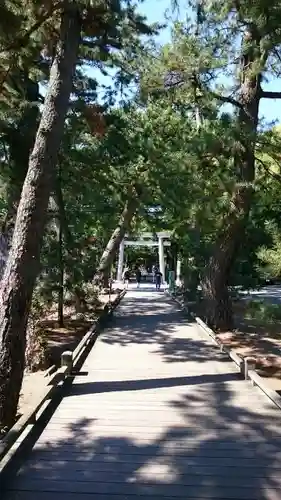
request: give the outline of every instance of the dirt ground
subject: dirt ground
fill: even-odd
[[[44,327],[44,334],[47,344],[47,352],[48,360],[46,368],[54,364],[59,367],[61,353],[68,349],[73,350],[88,330],[93,323],[93,320],[72,319],[70,312],[65,309],[65,323],[63,328],[58,327],[56,319],[49,315],[47,319],[42,321],[42,327]],[[37,400],[40,400],[41,396],[48,382],[48,377],[44,377],[44,370],[39,370],[32,373],[28,371],[25,372],[20,396],[18,412],[19,416],[23,414],[30,408],[36,405]],[[109,302],[109,295],[103,294],[99,296],[99,301],[104,305]],[[114,290],[110,297],[111,302],[117,297],[118,291]]]
[[[281,322],[277,321],[270,323],[261,321],[254,319],[249,320],[245,318],[245,311],[246,303],[241,301],[234,304],[234,314],[236,330],[228,332],[217,334],[218,339],[224,344],[231,348],[236,352],[243,357],[248,356],[254,357],[256,360],[257,371],[259,375],[267,379],[267,384],[273,389],[281,393]]]

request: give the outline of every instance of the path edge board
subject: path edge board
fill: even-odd
[[[184,312],[188,313],[201,329],[205,333],[209,336],[220,350],[222,352],[227,354],[234,363],[235,363],[243,377],[245,376],[244,369],[244,361],[242,357],[237,354],[234,350],[227,347],[218,339],[215,332],[198,316],[190,312],[185,304],[171,293],[168,290],[167,293],[181,308]],[[281,409],[281,396],[275,391],[270,388],[266,383],[263,378],[259,375],[255,369],[250,369],[247,373],[248,377],[247,378],[251,381],[252,385],[257,386],[271,401],[280,411]]]
[[[1,485],[5,480],[6,475],[16,458],[28,442],[32,432],[36,431],[36,427],[42,425],[42,420],[56,399],[63,396],[64,390],[67,384],[75,378],[75,373],[72,377],[67,371],[67,367],[61,367],[54,372],[49,370],[46,376],[50,376],[46,389],[42,396],[32,408],[17,421],[0,442],[0,491]],[[75,349],[76,352],[75,363],[79,364],[85,348],[88,344],[93,344],[104,327],[106,320],[110,319],[114,311],[126,294],[127,290],[124,288],[112,302],[105,304],[104,310],[96,322],[83,337]],[[73,367],[75,371],[75,365]]]

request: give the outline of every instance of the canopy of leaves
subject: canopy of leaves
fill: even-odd
[[[277,0],[269,8],[266,1],[239,2],[239,8],[233,8],[233,2],[203,2],[201,12],[197,8],[197,2],[190,2],[196,22],[175,23],[171,42],[157,49],[151,37],[159,27],[148,26],[131,1],[90,2],[79,0],[83,22],[83,34],[70,108],[59,163],[66,229],[71,238],[65,238],[65,245],[75,253],[65,252],[64,258],[70,285],[73,278],[73,257],[79,270],[74,279],[82,281],[92,276],[106,242],[114,229],[126,200],[130,186],[142,186],[140,209],[132,224],[135,231],[170,229],[185,264],[187,274],[192,262],[198,277],[203,271],[221,227],[224,214],[231,208],[233,187],[238,181],[233,159],[234,151],[242,137],[237,125],[238,103],[241,87],[237,62],[241,54],[242,37],[248,24],[253,18],[262,34],[260,51],[267,56],[261,61],[263,73],[279,76],[280,67],[279,54],[281,10]],[[61,2],[5,0],[1,5],[0,20],[0,137],[1,159],[1,205],[2,223],[16,207],[35,135],[56,40]],[[280,136],[278,129],[259,132],[256,142],[256,159],[255,200],[248,225],[247,242],[240,253],[231,278],[234,283],[256,275],[261,261],[270,260],[273,252],[278,253],[280,182],[279,178]],[[57,279],[57,231],[53,221],[58,219],[58,208],[56,204],[50,208],[50,219],[43,252],[41,281],[47,280],[52,289]],[[104,74],[114,74],[115,87],[107,90],[103,107],[96,103],[101,87],[98,76],[89,76],[89,67]],[[112,106],[118,90],[122,89],[124,100]],[[133,82],[136,90],[129,100],[124,97]],[[227,102],[233,107],[229,110],[222,108]]]

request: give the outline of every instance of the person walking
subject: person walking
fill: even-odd
[[[126,287],[127,289],[129,285],[130,276],[130,272],[128,267],[126,267],[123,273],[123,281]]]
[[[137,267],[135,274],[136,275],[137,287],[138,289],[140,286],[140,285],[142,274],[140,269],[138,268]]]
[[[156,290],[160,290],[162,278],[162,274],[158,268],[156,268],[155,271],[155,276]]]
[[[147,275],[147,270],[144,265],[142,265],[140,271],[141,271],[141,275],[143,279],[143,281],[146,281]]]
[[[155,282],[155,272],[157,268],[154,264],[152,267],[152,278],[154,284]]]

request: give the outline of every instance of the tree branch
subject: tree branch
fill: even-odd
[[[20,34],[18,38],[5,47],[1,47],[0,53],[1,53],[13,50],[18,50],[25,47],[29,41],[32,34],[36,31],[53,15],[55,11],[61,7],[61,3],[54,5],[46,12],[26,31],[22,34]]]
[[[279,91],[273,92],[275,91],[263,91],[262,89],[261,94],[261,98],[274,99],[281,99],[281,91],[277,92]]]
[[[206,91],[209,92],[211,96],[218,100],[225,103],[232,104],[232,105],[237,107],[242,110],[244,110],[244,108],[242,104],[238,101],[229,96],[225,96],[218,94],[215,92],[208,90]]]
[[[270,177],[271,177],[280,183],[281,183],[281,175],[275,172],[272,172],[268,166],[259,158],[255,157],[255,160],[259,162]]]

